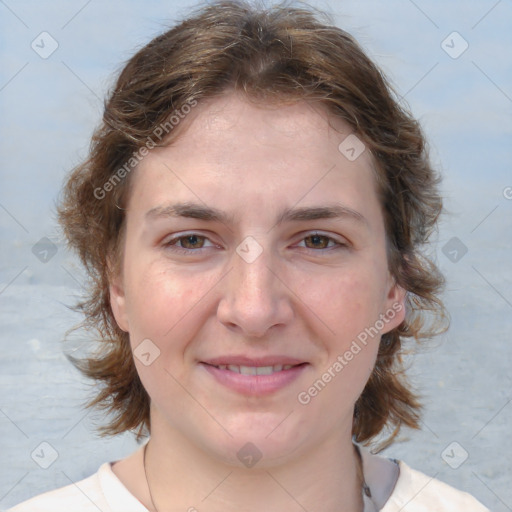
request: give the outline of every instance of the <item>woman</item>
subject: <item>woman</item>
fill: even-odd
[[[419,405],[403,374],[401,355],[406,338],[425,339],[444,329],[444,309],[438,295],[444,279],[421,251],[440,215],[439,178],[429,164],[419,124],[394,101],[383,76],[346,32],[323,23],[309,11],[282,6],[263,11],[239,2],[220,2],[207,6],[139,51],[125,66],[107,102],[102,125],[94,135],[90,158],[70,174],[59,216],[70,245],[77,250],[91,277],[91,294],[82,307],[86,315],[85,326],[98,329],[102,340],[98,351],[76,365],[102,385],[91,405],[102,406],[115,415],[103,432],[113,435],[130,430],[150,440],[128,458],[101,466],[98,472],[82,482],[41,495],[11,509],[15,512],[40,510],[109,511],[355,511],[488,510],[469,495],[411,469],[403,462],[378,457],[360,445],[388,431],[390,443],[402,426],[419,427]],[[436,320],[426,326],[425,311]]]

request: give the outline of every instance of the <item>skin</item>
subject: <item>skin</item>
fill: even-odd
[[[376,358],[380,336],[376,336],[305,406],[296,397],[311,386],[348,349],[355,338],[395,305],[403,306],[383,327],[381,335],[404,321],[404,293],[389,273],[386,255],[384,222],[369,150],[350,162],[337,147],[353,130],[341,120],[332,118],[325,107],[303,101],[288,106],[261,107],[232,92],[198,105],[183,123],[184,130],[171,145],[152,150],[134,172],[126,214],[126,231],[121,273],[111,285],[111,303],[118,325],[129,333],[133,349],[147,338],[161,351],[159,357],[147,367],[134,357],[140,377],[151,398],[151,437],[147,453],[147,470],[155,505],[159,510],[256,511],[357,511],[363,509],[351,435],[353,408],[370,375]],[[219,384],[199,362],[224,354],[287,355],[309,363],[293,382],[271,394],[247,396]],[[146,216],[151,209],[186,200],[214,207],[234,216],[229,222],[162,216]],[[293,220],[277,224],[277,218],[284,208],[322,206],[336,202],[361,214],[363,222],[350,217],[310,220]],[[113,465],[113,470],[125,485],[148,509],[152,509],[139,452]],[[247,469],[236,454],[249,441],[263,454],[255,466]],[[250,235],[263,252],[248,264],[235,250]],[[173,237],[193,234],[199,237],[168,244]]]

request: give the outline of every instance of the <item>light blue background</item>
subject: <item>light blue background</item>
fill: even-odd
[[[496,512],[512,510],[510,426],[512,422],[511,360],[512,296],[512,199],[512,188],[512,87],[512,5],[510,1],[390,1],[316,1],[311,3],[332,14],[337,25],[352,33],[384,70],[424,127],[431,145],[432,160],[444,176],[443,191],[448,212],[443,219],[437,243],[431,247],[448,279],[445,300],[452,316],[452,329],[418,357],[412,370],[414,381],[424,394],[426,408],[422,432],[403,432],[404,442],[391,447],[384,453],[405,460],[409,465],[471,493]],[[123,457],[137,447],[128,434],[113,440],[99,440],[92,431],[100,417],[79,408],[89,389],[63,356],[61,342],[65,330],[79,319],[64,307],[72,303],[81,286],[81,271],[75,259],[66,252],[55,223],[54,206],[64,175],[86,155],[90,134],[102,115],[102,99],[117,72],[134,51],[189,11],[190,1],[0,1],[0,177],[0,344],[0,441],[0,508],[5,508],[36,493],[71,483],[93,473],[102,462]],[[60,456],[47,470],[39,468],[29,455],[43,441],[50,442]],[[31,49],[31,42],[45,30],[60,44],[56,52],[44,60]],[[451,469],[440,456],[444,449],[456,440],[470,456],[458,469]],[[470,46],[458,59],[451,58],[440,45],[451,32],[458,31]],[[36,259],[30,248],[43,237],[49,237],[58,247],[57,255],[45,264]],[[447,258],[441,248],[455,236],[469,249],[457,264]]]

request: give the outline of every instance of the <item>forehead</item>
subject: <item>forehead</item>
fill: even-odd
[[[263,206],[281,203],[288,208],[300,202],[300,206],[308,206],[308,202],[334,201],[342,198],[347,207],[355,210],[377,194],[371,155],[365,150],[355,159],[350,159],[340,149],[349,136],[354,137],[352,128],[345,122],[331,114],[325,104],[297,101],[291,104],[255,104],[239,94],[232,93],[200,103],[183,120],[176,137],[168,146],[153,149],[139,165],[133,177],[136,194],[148,210],[169,202],[169,194],[173,195],[173,200],[216,203],[207,205],[237,213],[244,212],[244,206]]]
[[[322,138],[322,145],[330,142],[338,145],[340,137],[344,138],[353,131],[352,127],[340,117],[333,114],[325,104],[319,101],[294,100],[266,103],[262,100],[256,101],[238,92],[227,92],[220,96],[203,100],[183,119],[176,138],[170,145],[177,148],[193,145],[205,147],[211,140],[210,150],[222,151],[225,147],[216,145],[218,141],[225,142],[234,135],[239,142],[230,149],[243,149],[257,144],[269,147],[275,145],[284,148],[300,145],[307,147],[318,144]]]

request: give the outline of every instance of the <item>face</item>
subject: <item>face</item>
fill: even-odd
[[[329,118],[326,108],[302,102],[287,106],[257,107],[234,93],[198,105],[186,121],[186,129],[170,146],[153,149],[134,172],[126,214],[126,230],[121,273],[111,285],[111,302],[118,325],[129,334],[139,375],[151,398],[151,431],[184,438],[194,446],[223,461],[240,465],[237,452],[249,441],[265,456],[261,464],[288,460],[340,436],[350,437],[354,404],[372,372],[381,335],[399,325],[404,317],[404,291],[395,284],[388,270],[384,225],[370,153],[366,150],[354,161],[352,152],[341,152],[338,146],[353,131],[342,120]]]

